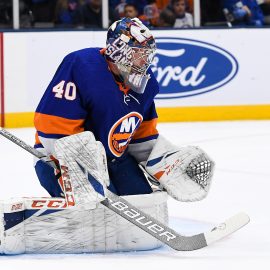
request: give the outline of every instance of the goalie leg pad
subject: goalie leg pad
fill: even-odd
[[[16,254],[25,253],[26,248],[25,245],[25,239],[24,226],[21,224],[24,224],[25,216],[24,199],[12,199],[8,201],[0,201],[0,254]],[[15,232],[10,228],[15,227],[17,228]],[[10,232],[7,234],[6,232]]]
[[[41,207],[45,205],[46,198],[42,198],[34,199],[27,198],[14,201],[0,201],[0,254],[43,253],[84,253],[130,251],[147,250],[158,248],[164,245],[159,241],[153,237],[104,206],[100,204],[96,209],[88,209],[77,207],[53,210],[48,211],[44,207],[35,211],[33,205]],[[157,192],[151,194],[143,195],[123,196],[126,200],[140,209],[167,225],[168,223],[167,194],[164,192]],[[55,203],[50,203],[51,206],[56,207],[62,198],[48,198],[47,200]],[[128,211],[129,216],[137,213]],[[140,222],[144,222],[143,217],[140,215]],[[18,215],[22,218],[17,219]]]

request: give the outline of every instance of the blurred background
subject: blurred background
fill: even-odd
[[[84,29],[99,28],[97,29],[107,28],[109,24],[113,21],[123,17],[138,17],[148,26],[152,28],[162,27],[173,28],[183,28],[202,27],[225,26],[231,27],[240,25],[253,26],[266,26],[270,24],[270,0],[244,0],[240,1],[234,0],[180,0],[176,1],[172,0],[97,0],[0,0],[0,27],[6,29],[57,28]]]
[[[57,68],[66,54],[87,47],[106,47],[106,31],[112,22],[123,17],[138,17],[145,25],[151,29],[156,39],[158,50],[151,68],[160,85],[160,94],[155,98],[160,122],[231,120],[255,120],[270,119],[270,98],[268,74],[269,64],[270,26],[270,0],[136,0],[0,0],[0,125],[8,128],[25,127],[32,127],[35,108]]]
[[[220,26],[226,26],[230,27],[242,25],[255,26],[266,26],[270,24],[270,0],[245,0],[241,1],[233,0],[159,0],[155,1],[151,0],[53,0],[0,0],[0,27],[5,29],[58,28],[70,28],[74,29],[97,28],[107,28],[109,24],[113,21],[123,17],[138,17],[148,26],[152,28],[160,27],[177,28]]]
[[[160,0],[155,1],[135,0],[0,0],[0,126],[7,128],[13,133],[28,143],[33,145],[35,131],[33,127],[34,112],[43,94],[62,59],[70,52],[88,47],[106,47],[106,31],[113,21],[123,17],[139,17],[146,26],[150,28],[156,39],[158,49],[151,68],[160,85],[160,91],[155,100],[159,118],[158,130],[176,145],[199,145],[216,161],[216,174],[211,193],[206,200],[193,204],[183,204],[170,200],[169,204],[172,226],[179,231],[184,231],[182,217],[187,218],[190,225],[194,220],[207,220],[213,224],[239,211],[246,211],[251,217],[251,222],[247,227],[231,237],[207,249],[189,254],[173,253],[169,250],[162,250],[156,255],[152,252],[129,255],[124,254],[92,257],[65,257],[66,266],[72,268],[82,266],[108,264],[111,269],[119,269],[119,264],[136,269],[144,263],[154,265],[155,269],[183,266],[187,269],[228,269],[232,264],[241,269],[269,269],[270,262],[269,211],[265,209],[269,204],[269,173],[266,169],[269,165],[270,107],[269,71],[270,55],[270,0]],[[0,182],[5,184],[0,191],[0,199],[6,199],[15,196],[48,196],[37,180],[32,165],[32,156],[3,138],[0,138],[1,167]],[[63,260],[58,258],[30,257],[1,257],[1,266],[6,261],[3,269],[13,269],[29,262],[33,265],[38,264],[39,269],[58,266],[63,267]]]

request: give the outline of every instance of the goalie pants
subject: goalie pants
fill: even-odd
[[[127,154],[120,158],[111,160],[108,160],[108,168],[110,179],[110,186],[107,188],[114,193],[120,196],[125,195],[148,194],[153,193],[151,188],[143,173],[139,167],[136,160],[131,156]],[[35,166],[35,170],[41,184],[48,192],[52,197],[61,197],[63,193],[54,172],[54,169],[49,166],[41,161],[38,161]]]

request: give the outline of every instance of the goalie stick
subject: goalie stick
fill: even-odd
[[[170,247],[178,251],[190,251],[202,248],[231,234],[247,224],[250,220],[247,214],[243,213],[239,213],[220,224],[208,232],[202,233],[196,235],[188,236],[181,235],[167,226],[158,221],[154,218],[140,210],[136,207],[132,205],[124,199],[114,194],[108,190],[106,190],[107,197],[100,203],[127,220]],[[16,144],[52,167],[56,168],[55,164],[51,159],[40,152],[36,149],[21,140],[6,130],[0,127],[0,134],[9,140]]]

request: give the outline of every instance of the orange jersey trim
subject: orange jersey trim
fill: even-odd
[[[124,95],[127,95],[128,91],[130,90],[130,88],[125,86],[123,83],[117,82],[115,79],[115,81],[117,84],[120,90],[120,91],[124,92]]]
[[[34,122],[34,124],[38,132],[39,131],[48,134],[57,134],[70,135],[79,133],[84,131],[84,119],[74,120],[69,119],[61,117],[50,115],[39,113],[35,113]]]
[[[105,54],[106,48],[103,48],[100,50],[100,54],[104,55]]]
[[[154,119],[147,121],[143,121],[139,128],[138,129],[133,137],[134,140],[144,138],[151,136],[159,134],[156,128],[157,124],[157,118],[154,118]]]
[[[35,144],[41,144],[41,142],[38,136],[38,134],[36,131],[35,136]]]

